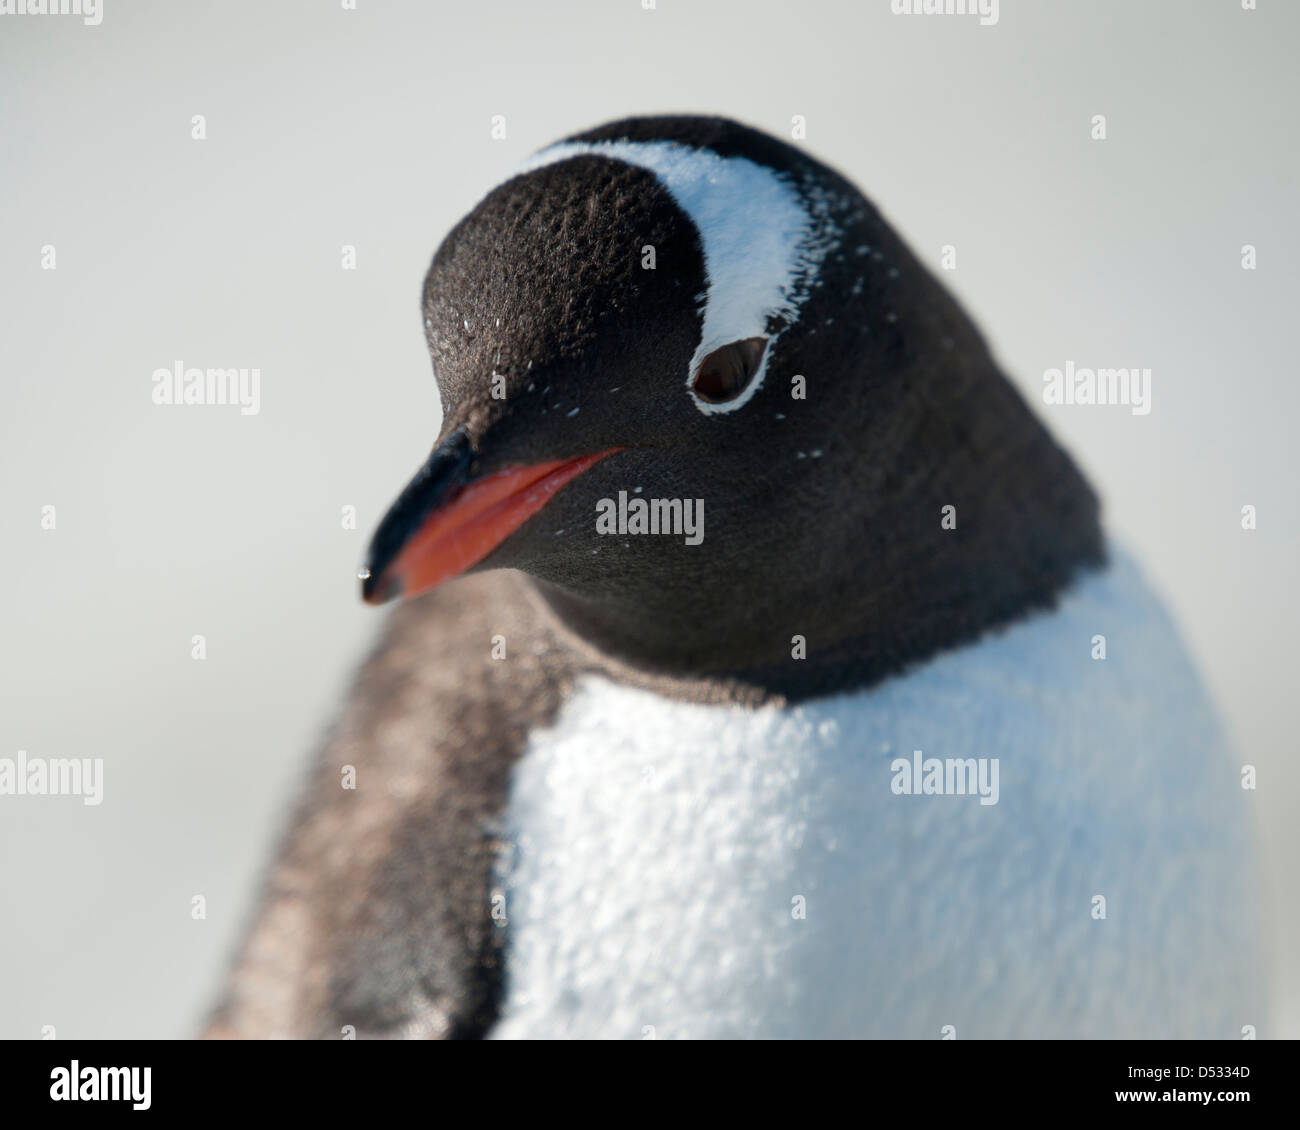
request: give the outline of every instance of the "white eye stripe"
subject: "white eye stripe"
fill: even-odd
[[[669,142],[563,142],[537,153],[520,170],[521,174],[577,156],[592,155],[621,161],[653,172],[694,224],[701,240],[706,277],[706,292],[702,297],[702,334],[684,381],[695,407],[709,415],[733,412],[749,401],[761,385],[774,348],[770,341],[758,371],[738,397],[723,403],[701,401],[691,386],[699,363],[714,350],[737,340],[766,336],[769,318],[776,315],[792,325],[809,293],[812,277],[833,244],[827,221],[816,222],[799,190],[777,172],[743,157],[723,157],[711,151]]]

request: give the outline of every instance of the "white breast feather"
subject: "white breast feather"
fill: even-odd
[[[947,1025],[964,1037],[1239,1036],[1242,1024],[1264,1024],[1255,990],[1248,806],[1165,615],[1124,561],[1078,587],[1059,607],[863,694],[823,699],[793,710],[695,706],[596,679],[582,684],[551,728],[535,735],[515,773],[507,823],[517,848],[504,866],[509,936],[507,992],[496,1036],[677,1037],[940,1037]],[[1000,803],[985,807],[974,797],[899,796],[890,791],[890,762],[919,748],[928,756],[1000,758]],[[1096,634],[1107,636],[1108,658],[1090,658]],[[1106,897],[1106,919],[1094,918],[1096,895]],[[805,900],[806,918],[792,916],[796,898]]]

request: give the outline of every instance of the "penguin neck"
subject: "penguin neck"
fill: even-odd
[[[622,677],[696,700],[796,701],[862,689],[992,630],[1050,607],[1081,573],[1105,563],[1097,500],[1084,478],[991,362],[940,405],[926,399],[916,404],[907,427],[898,427],[901,408],[892,413],[893,430],[826,451],[825,463],[837,490],[753,519],[778,524],[786,551],[772,552],[773,538],[759,537],[705,577],[635,576],[616,593],[587,594],[534,578],[535,590],[561,627],[600,665],[617,667]]]
[[[820,287],[785,336],[764,390],[788,387],[793,372],[835,374],[835,396],[780,401],[780,431],[768,430],[749,455],[754,476],[798,450],[818,450],[816,465],[796,461],[792,474],[765,479],[772,487],[729,502],[729,517],[749,508],[731,532],[711,522],[706,559],[630,566],[612,583],[607,575],[585,574],[577,585],[534,579],[541,600],[582,651],[623,677],[692,698],[796,701],[863,689],[1024,617],[1049,609],[1080,574],[1105,562],[1097,498],[1080,472],[1000,370],[981,336],[959,305],[847,182],[823,170],[842,237],[820,267]],[[760,412],[762,391],[744,411]]]

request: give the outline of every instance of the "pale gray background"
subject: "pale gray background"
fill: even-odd
[[[99,809],[65,798],[0,798],[0,1036],[184,1035],[193,1031],[237,936],[293,786],[382,613],[361,606],[354,575],[373,524],[430,446],[440,418],[417,306],[422,272],[446,230],[527,153],[570,131],[634,112],[712,110],[788,136],[792,114],[807,116],[809,150],[851,175],[929,262],[955,243],[959,269],[948,276],[1007,366],[1104,493],[1110,528],[1135,545],[1171,604],[1260,791],[1242,796],[1261,816],[1282,1032],[1300,1036],[1300,922],[1295,894],[1300,782],[1294,735],[1296,500],[1297,140],[1295,59],[1300,5],[1270,0],[1245,13],[1237,0],[1004,2],[996,27],[957,17],[893,17],[887,0],[790,4],[690,0],[482,3],[285,2],[107,3],[102,27],[71,18],[0,17],[0,381],[0,499],[5,595],[0,604],[0,756],[104,757],[108,784]],[[1080,364],[1153,368],[1153,413],[1041,406],[1041,372],[1070,358]],[[194,366],[260,366],[263,412],[153,406],[151,372],[179,358]],[[1108,115],[1109,140],[1088,139],[1092,114]],[[1259,530],[1240,530],[1241,504],[1258,506]],[[1259,270],[1242,272],[1239,248],[1258,245]],[[359,270],[340,270],[342,244],[358,246]],[[489,140],[491,115],[507,115],[508,140]],[[359,531],[340,529],[342,505],[359,507]],[[38,528],[45,503],[59,507],[56,533]],[[190,140],[190,117],[207,115],[208,140]],[[209,659],[189,659],[194,633],[207,635]],[[193,894],[207,896],[208,920],[190,919]],[[45,243],[57,246],[57,271],[39,267]]]

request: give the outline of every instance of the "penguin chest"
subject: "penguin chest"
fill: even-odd
[[[673,1037],[1234,1036],[1257,1014],[1251,841],[1233,772],[1166,621],[1145,598],[1119,600],[1109,578],[1084,586],[1058,609],[864,692],[818,699],[793,708],[747,708],[677,702],[593,676],[580,683],[549,728],[534,732],[515,770],[507,807],[498,895],[505,895],[505,990],[495,1036]],[[1094,662],[1085,644],[1107,625],[1125,642],[1124,655]]]
[[[887,750],[862,747],[852,698],[828,708],[747,708],[682,703],[592,677],[580,685],[552,728],[533,737],[517,769],[506,818],[512,856],[502,864],[508,923],[507,999],[496,1035],[636,1038],[775,1034],[800,1026],[813,993],[826,993],[815,1007],[821,1017],[833,1002],[834,971],[856,946],[842,931],[850,920],[864,942],[862,912],[872,870],[888,865],[875,848],[880,833],[862,813],[888,764]]]

